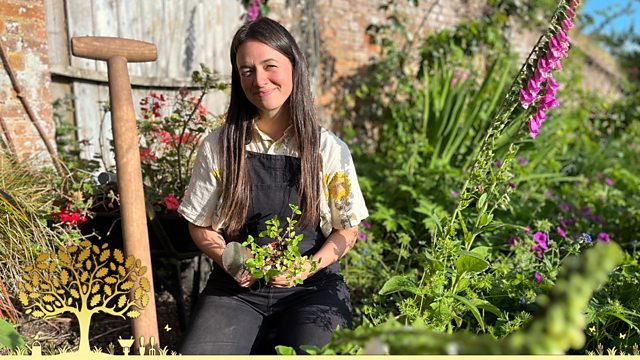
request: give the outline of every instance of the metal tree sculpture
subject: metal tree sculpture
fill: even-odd
[[[66,247],[60,246],[57,252],[43,253],[37,257],[35,265],[28,266],[24,269],[23,282],[19,284],[19,299],[24,307],[24,312],[38,318],[51,318],[70,311],[79,321],[80,337],[78,353],[90,354],[89,327],[93,314],[101,312],[125,318],[136,318],[149,302],[150,281],[144,275],[148,269],[141,265],[141,261],[129,255],[125,260],[122,250],[116,249],[111,251],[106,243],[100,247],[85,239],[77,245]]]

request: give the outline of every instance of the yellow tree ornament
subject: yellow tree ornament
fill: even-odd
[[[110,250],[107,243],[100,246],[93,244],[87,239],[76,245],[65,247],[59,247],[57,251],[38,255],[35,264],[24,268],[23,282],[19,284],[19,299],[23,306],[25,313],[37,318],[47,319],[69,312],[75,315],[79,322],[80,338],[78,353],[90,354],[89,327],[93,314],[100,312],[126,318],[136,318],[149,302],[150,282],[144,275],[148,269],[141,265],[141,261],[132,256],[126,257],[120,249]]]

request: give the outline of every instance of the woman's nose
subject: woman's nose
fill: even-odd
[[[266,84],[268,81],[267,73],[265,71],[258,69],[255,73],[255,83],[258,87],[259,86]]]

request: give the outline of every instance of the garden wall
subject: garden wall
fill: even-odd
[[[49,139],[53,141],[54,131],[50,90],[50,78],[44,0],[1,0],[0,5],[0,40],[18,81],[22,86],[22,92],[27,100]],[[49,162],[50,160],[44,144],[34,126],[29,119],[25,110],[12,86],[8,71],[5,64],[0,72],[0,115],[4,120],[7,129],[18,154],[21,159],[30,159],[37,163]],[[4,135],[0,135],[4,144],[7,140]]]
[[[388,11],[382,11],[379,6],[389,1],[377,0],[270,0],[269,5],[272,11],[269,15],[279,20],[293,32],[315,71],[313,83],[318,104],[321,110],[321,120],[325,125],[332,126],[335,100],[344,78],[363,72],[370,60],[379,54],[379,49],[366,34],[366,30],[369,25],[382,23],[393,9],[406,16],[408,31],[417,38],[445,28],[449,28],[461,22],[481,17],[487,0],[421,0],[417,3],[419,11],[407,1],[396,1]],[[611,57],[596,46],[581,38],[574,46],[582,47],[587,54],[587,61],[583,72],[584,78],[584,86],[614,96],[621,95],[617,85],[621,78]],[[508,36],[516,52],[524,60],[542,32],[527,30],[520,26],[514,26]]]
[[[74,0],[1,0],[0,5],[0,25],[3,45],[33,107],[49,137],[53,139],[52,102],[63,94],[76,93],[76,116],[79,140],[95,139],[100,117],[100,102],[107,98],[103,65],[70,57],[68,43],[68,37],[82,34],[127,36],[160,43],[158,62],[131,66],[133,82],[139,81],[139,92],[153,87],[152,79],[163,79],[156,85],[170,91],[188,83],[188,74],[202,60],[215,69],[228,72],[227,56],[220,55],[219,49],[227,49],[230,35],[240,23],[239,18],[241,12],[239,1],[229,0],[208,2],[204,0],[186,0],[179,4],[163,1],[152,4],[160,9],[162,4],[171,4],[171,10],[156,12],[145,9],[152,3],[118,1],[114,2]],[[386,12],[379,9],[383,0],[269,0],[270,16],[279,20],[293,32],[306,55],[313,73],[312,83],[323,124],[332,128],[335,101],[344,79],[363,72],[370,60],[378,55],[379,49],[364,32],[369,24],[380,23],[394,10],[406,13],[409,32],[418,37],[482,15],[485,0],[420,0],[418,12],[408,1],[396,1],[395,7]],[[6,71],[0,71],[0,113],[5,120],[21,157],[47,161],[45,149],[11,87]],[[615,96],[619,77],[610,56],[579,40],[578,45],[589,56],[583,72],[585,87],[599,89]],[[515,27],[510,36],[516,50],[524,58],[538,38],[538,33]],[[83,148],[85,158],[90,158],[96,149],[94,144]],[[219,98],[211,108],[219,111],[225,107]],[[164,33],[173,35],[171,41],[160,41]],[[215,30],[203,30],[212,20]],[[142,96],[134,91],[134,98]]]

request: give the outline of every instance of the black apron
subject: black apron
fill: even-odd
[[[266,237],[260,237],[259,233],[266,229],[265,221],[271,219],[276,214],[283,229],[287,227],[286,218],[293,216],[289,203],[300,207],[300,198],[298,194],[299,181],[301,174],[301,163],[299,158],[282,155],[274,155],[251,152],[247,152],[246,158],[249,178],[251,186],[251,196],[245,224],[236,235],[231,235],[221,232],[227,243],[234,241],[242,243],[246,240],[248,235],[252,235],[257,245],[262,246],[272,243],[273,239]],[[299,224],[295,226],[296,234],[304,234],[303,239],[297,244],[301,255],[314,255],[324,244],[325,238],[318,223],[313,226],[300,227]],[[215,263],[209,282],[218,282],[232,283],[239,287],[236,281]],[[304,282],[306,283],[315,282],[330,274],[339,274],[339,262],[335,262],[329,266],[319,271]]]

